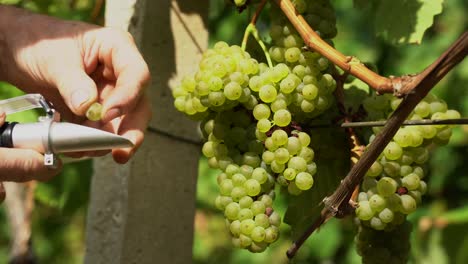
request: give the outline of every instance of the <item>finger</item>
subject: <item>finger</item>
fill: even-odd
[[[4,122],[6,118],[6,116],[5,111],[4,113],[2,109],[0,109],[0,126],[3,125]]]
[[[143,96],[134,111],[123,118],[120,125],[118,133],[120,135],[127,138],[134,143],[134,147],[128,148],[116,149],[111,152],[115,161],[122,164],[127,162],[133,156],[136,151],[141,145],[144,139],[144,132],[147,127],[152,115],[150,106],[148,98],[145,96]]]
[[[97,98],[97,90],[95,82],[86,74],[82,68],[78,67],[68,67],[55,74],[55,80],[57,87],[65,102],[72,112],[76,115],[81,116],[85,115],[86,111],[92,103],[96,102]]]
[[[58,163],[57,168],[49,168],[44,165],[44,156],[34,150],[24,149],[20,149],[0,148],[0,181],[8,181],[23,182],[31,180],[37,180],[44,181],[48,180],[59,173],[61,170],[62,165],[59,160]]]
[[[148,67],[132,40],[128,39],[119,45],[114,47],[109,59],[103,63],[112,63],[112,67],[114,70],[115,77],[117,78],[115,87],[105,99],[103,103],[103,121],[108,122],[114,118],[131,112],[135,107],[141,96],[146,85],[150,79],[150,75]]]

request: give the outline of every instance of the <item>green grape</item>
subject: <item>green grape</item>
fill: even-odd
[[[93,121],[98,121],[101,119],[102,113],[102,106],[100,103],[96,102],[90,106],[86,112],[86,116],[88,120]]]
[[[259,182],[253,179],[249,179],[244,183],[244,187],[246,190],[248,195],[251,196],[255,196],[259,194],[261,190],[261,187]]]
[[[380,195],[384,196],[385,197],[390,196],[390,195],[395,193],[397,189],[398,184],[397,183],[394,179],[387,177],[382,177],[377,183],[377,189]]]
[[[374,162],[368,171],[366,175],[366,176],[373,177],[379,176],[382,172],[383,170],[383,166],[377,161],[375,162]]]
[[[378,230],[383,230],[386,226],[386,224],[385,223],[381,221],[381,219],[377,217],[373,217],[370,221],[370,225],[373,229]]]
[[[281,127],[284,127],[289,125],[291,121],[291,113],[287,110],[283,109],[276,111],[273,117],[273,120],[275,124]]]
[[[287,109],[287,104],[285,100],[283,99],[279,99],[277,96],[277,99],[273,102],[272,102],[270,106],[272,111],[275,112],[276,112],[281,109]]]
[[[248,219],[252,219],[253,218],[253,214],[251,210],[248,208],[242,208],[241,210],[240,208],[237,219],[239,219],[241,221]]]
[[[265,183],[266,182],[268,178],[268,174],[266,170],[260,167],[256,168],[255,168],[252,173],[252,178],[261,184]]]
[[[245,188],[241,187],[234,187],[231,192],[231,197],[232,197],[234,201],[238,202],[241,198],[247,195]]]
[[[311,188],[314,182],[313,179],[312,175],[307,172],[301,172],[297,174],[295,178],[295,183],[297,187],[301,190],[307,190]]]
[[[252,198],[248,196],[246,196],[242,197],[239,201],[239,204],[240,208],[250,208],[253,203],[253,199]]]
[[[257,215],[264,214],[265,212],[265,210],[266,208],[263,202],[259,201],[254,201],[251,206],[251,209],[253,214],[259,216]]]
[[[399,163],[395,162],[385,162],[383,168],[384,168],[384,172],[389,176],[394,177],[399,177],[400,175],[400,169],[401,167]]]
[[[274,101],[276,99],[277,95],[277,91],[275,87],[271,85],[265,85],[261,87],[259,91],[259,96],[262,101],[266,103],[270,103]]]
[[[294,155],[298,154],[301,150],[302,148],[300,141],[298,138],[299,137],[291,136],[290,138],[289,136],[286,147],[289,153],[289,154]]]
[[[307,100],[313,100],[317,97],[319,89],[313,84],[308,84],[303,87],[302,92],[303,98]]]
[[[217,198],[215,200],[215,204],[218,209],[222,211],[224,211],[227,205],[232,202],[232,198],[227,196],[217,196]]]
[[[292,157],[291,158],[288,163],[288,168],[292,168],[296,170],[298,172],[304,172],[307,168],[307,164],[303,157]]]
[[[267,106],[269,105],[263,104],[259,104],[255,106],[253,110],[253,114],[256,120],[267,119],[270,117],[270,112],[271,114],[270,107]]]
[[[265,238],[265,230],[264,228],[260,226],[256,226],[252,231],[251,236],[252,240],[256,242],[262,242]]]
[[[295,47],[287,48],[284,54],[285,60],[290,63],[293,63],[299,60],[301,54],[301,50],[299,48]]]
[[[402,178],[402,185],[411,191],[412,190],[417,190],[419,187],[421,181],[418,175],[414,173],[410,173]]]
[[[271,225],[279,227],[277,226],[279,226],[281,222],[281,218],[279,214],[275,211],[274,210],[270,216],[269,215],[269,220]]]
[[[250,237],[246,235],[242,234],[240,234],[239,237],[240,241],[240,245],[242,248],[246,248],[249,247],[252,243],[252,241]],[[242,222],[241,224],[241,231],[242,229]]]
[[[241,234],[241,231],[240,226],[241,222],[239,220],[235,220],[230,224],[229,228],[231,232],[231,234],[237,237]]]
[[[264,133],[270,130],[271,126],[271,121],[267,119],[259,119],[257,123],[257,128],[260,132],[264,132]]]
[[[277,130],[276,130],[272,133],[271,138],[276,146],[282,146],[286,144],[287,144],[288,140],[288,134],[283,130],[279,129]]]
[[[302,158],[308,163],[312,161],[313,161],[315,155],[314,150],[308,147],[302,147],[300,151],[298,155],[298,156]]]
[[[260,200],[265,206],[266,207],[271,207],[273,203],[273,201],[271,197],[269,195],[265,194],[263,195],[259,198],[259,202]]]
[[[394,218],[394,214],[393,211],[388,208],[383,208],[385,209],[382,209],[378,215],[378,216],[383,223],[388,223],[392,222]]]
[[[284,178],[287,180],[291,181],[295,179],[297,172],[292,168],[286,168],[283,173]]]
[[[363,202],[359,202],[359,206],[356,210],[356,214],[359,219],[364,220],[369,220],[374,216],[374,212],[371,207],[369,201],[361,201]]]
[[[262,160],[267,164],[271,164],[271,162],[275,159],[275,155],[274,152],[268,151],[269,150],[265,151],[262,155]]]
[[[275,159],[270,165],[271,166],[271,170],[275,173],[281,173],[283,172],[285,168],[285,164],[281,163],[278,163]]]
[[[275,150],[275,161],[280,164],[284,164],[289,161],[290,154],[286,148],[285,148],[282,147]]]
[[[403,149],[395,142],[390,142],[386,147],[383,152],[386,158],[390,160],[396,160],[400,158],[403,153]]]
[[[386,201],[383,197],[378,194],[375,194],[369,198],[369,204],[371,208],[373,211],[378,212],[382,211],[386,206]]]
[[[252,219],[244,219],[246,220],[242,220],[241,223],[240,230],[241,228],[241,233],[245,235],[250,235],[255,227],[255,221]]]
[[[412,197],[409,195],[405,194],[400,196],[401,204],[401,208],[400,208],[402,213],[407,214],[411,213],[415,211],[417,206],[416,200]]]
[[[232,180],[230,179],[226,179],[222,181],[221,180],[220,187],[220,194],[225,195],[229,195],[231,192],[234,186]]]
[[[234,202],[231,202],[231,203],[227,205],[224,212],[227,219],[232,220],[236,220],[238,216],[239,210],[240,212],[240,207],[238,203]]]
[[[232,185],[235,186],[242,186],[246,180],[246,178],[243,174],[239,173],[237,173],[232,176]]]

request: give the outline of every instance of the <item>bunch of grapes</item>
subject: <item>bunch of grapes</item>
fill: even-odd
[[[329,65],[329,61],[317,53],[308,50],[299,34],[289,22],[276,10],[272,16],[272,25],[270,29],[270,34],[273,44],[269,50],[272,59],[286,70],[289,67],[289,73],[285,79],[281,80],[279,92],[281,96],[277,100],[281,100],[285,97],[292,112],[297,115],[297,120],[302,120],[315,117],[319,115],[332,106],[334,98],[332,94],[336,87],[336,82],[328,72]],[[293,2],[298,12],[303,14],[312,26],[317,26],[319,34],[325,39],[333,37],[336,33],[334,12],[328,1],[308,1],[299,0]],[[278,102],[272,101],[272,105]]]
[[[409,257],[410,245],[409,237],[411,232],[412,226],[410,222],[406,221],[397,228],[387,231],[377,231],[369,227],[364,226],[360,226],[358,234],[356,238],[357,253],[362,256],[362,263],[365,264],[383,263],[402,264],[407,263]]]
[[[201,149],[211,167],[222,170],[218,176],[219,194],[215,202],[217,208],[223,211],[235,246],[248,249],[253,252],[261,252],[278,238],[281,219],[278,213],[273,210],[272,203],[275,196],[274,185],[279,185],[288,190],[290,194],[297,195],[312,188],[317,168],[314,158],[315,154],[310,145],[311,139],[308,133],[302,132],[301,125],[318,116],[334,104],[334,98],[332,94],[336,87],[336,83],[329,72],[329,61],[317,53],[302,48],[304,44],[297,32],[281,13],[274,17],[270,32],[273,42],[269,52],[274,64],[270,67],[263,63],[259,63],[237,45],[230,46],[224,42],[219,42],[204,53],[197,72],[192,76],[184,77],[180,85],[173,90],[174,104],[177,109],[197,120],[201,120],[201,130],[206,141]],[[294,1],[295,6],[319,30],[322,37],[329,38],[336,34],[334,11],[327,1]],[[239,5],[244,5],[246,1],[235,1]]]
[[[214,48],[206,51],[199,65],[199,69],[194,76],[188,76],[184,77],[180,85],[173,90],[174,102],[176,109],[199,120],[205,118],[210,111],[220,112],[231,109],[240,104],[241,104],[247,109],[252,109],[257,103],[256,97],[252,95],[248,85],[250,76],[257,74],[259,70],[258,62],[250,57],[249,53],[245,52],[238,46],[230,46],[224,42],[219,42],[214,45]]]
[[[359,206],[356,211],[356,215],[363,223],[377,230],[383,230],[400,224],[404,221],[406,216],[416,210],[417,205],[421,203],[421,196],[426,193],[427,186],[424,180],[425,173],[423,167],[429,157],[429,148],[433,145],[446,144],[451,136],[451,126],[445,125],[430,125],[426,126],[405,126],[399,129],[391,142],[387,145],[382,154],[371,167],[365,176],[358,198]],[[447,110],[447,104],[433,95],[429,95],[419,103],[409,117],[411,120],[432,119],[460,118],[460,114],[454,110]],[[364,102],[364,107],[373,119],[384,119],[395,110],[401,101],[401,99],[386,95],[369,97]],[[374,128],[374,133],[378,133],[381,128]],[[372,134],[370,142],[376,136]]]

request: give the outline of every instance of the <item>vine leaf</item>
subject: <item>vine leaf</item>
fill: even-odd
[[[375,14],[376,20],[375,22],[377,35],[381,36],[387,41],[393,44],[420,44],[422,40],[424,33],[434,23],[434,16],[440,14],[443,8],[443,0],[382,0],[378,6]]]

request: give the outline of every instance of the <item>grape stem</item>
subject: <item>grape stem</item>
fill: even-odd
[[[384,127],[368,147],[359,160],[351,169],[332,195],[323,200],[324,206],[320,216],[298,241],[295,241],[287,252],[287,257],[292,259],[302,244],[321,224],[325,223],[327,219],[338,216],[342,217],[353,212],[346,210],[350,208],[350,198],[355,189],[361,182],[365,174],[381,153],[406,119],[416,106],[429,92],[449,71],[463,60],[468,54],[468,32],[464,32],[440,57],[421,73],[412,77],[408,89],[414,91],[406,95],[398,107],[386,122]]]
[[[242,39],[241,49],[245,51],[246,49],[248,39],[251,34],[254,37],[264,53],[265,56],[269,67],[272,68],[273,66],[271,59],[271,58],[265,44],[264,43],[261,39],[259,35],[258,31],[255,25],[261,12],[266,4],[267,0],[262,0],[252,18],[250,23],[249,24],[246,28],[244,32],[243,41]]]

